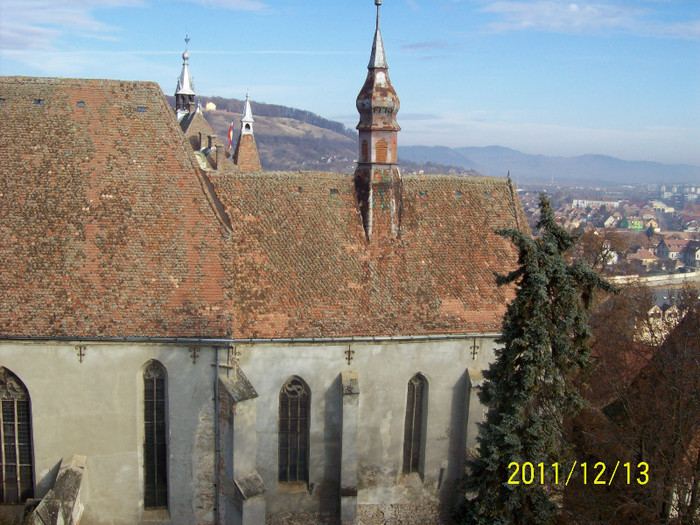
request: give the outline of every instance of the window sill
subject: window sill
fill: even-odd
[[[171,520],[169,512],[167,509],[155,509],[153,510],[144,510],[139,521],[139,525],[171,525]]]
[[[281,480],[278,484],[278,492],[281,493],[291,494],[300,493],[308,493],[309,491],[308,482],[282,482]]]

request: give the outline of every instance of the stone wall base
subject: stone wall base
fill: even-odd
[[[326,513],[310,512],[277,512],[275,513],[267,513],[265,517],[265,525],[339,525],[339,518]]]
[[[418,503],[416,504],[397,504],[375,505],[358,505],[357,510],[356,525],[447,525],[448,522],[441,520],[438,505],[431,503]]]

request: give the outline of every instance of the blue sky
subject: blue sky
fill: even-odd
[[[401,100],[399,144],[462,146],[503,145],[529,153],[570,156],[592,152],[629,159],[700,165],[700,0],[383,0],[382,29],[393,84]],[[158,82],[166,93],[172,94],[181,68],[185,33],[189,34],[190,63],[197,94],[242,98],[250,88],[251,99],[309,110],[354,127],[358,120],[354,100],[364,81],[374,28],[375,7],[373,0],[64,0],[0,0],[0,74],[152,80]]]

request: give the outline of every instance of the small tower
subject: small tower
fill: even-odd
[[[246,99],[244,105],[241,122],[241,134],[248,134],[253,135],[254,131],[253,127],[254,123],[251,106],[249,98],[249,90],[246,94]]]
[[[357,128],[359,132],[359,161],[354,175],[356,196],[361,210],[363,223],[368,240],[372,240],[373,235],[397,237],[399,233],[401,204],[401,177],[397,162],[397,135],[400,128],[396,120],[396,115],[399,109],[399,99],[389,79],[387,61],[380,28],[380,12],[381,0],[374,0],[377,7],[376,27],[366,80],[357,98],[356,103],[360,118]]]
[[[179,77],[175,94],[176,102],[176,113],[178,121],[181,121],[183,117],[189,113],[194,112],[195,107],[194,103],[195,93],[193,84],[189,70],[189,54],[187,47],[190,39],[187,35],[185,38],[186,48],[182,55],[183,61],[182,71]]]
[[[254,121],[249,96],[249,92],[247,92],[241,122],[241,130],[235,150],[234,155],[234,163],[241,171],[248,172],[255,172],[262,171],[257,148],[254,136]]]

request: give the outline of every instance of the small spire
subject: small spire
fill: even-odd
[[[249,90],[247,90],[246,95],[243,112],[241,120],[241,134],[253,134],[254,130],[253,128],[254,120],[250,100]]]
[[[185,38],[186,48],[182,55],[183,61],[182,70],[178,81],[175,95],[195,95],[194,86],[190,75],[188,62],[189,58],[189,53],[187,47],[190,39],[187,35]]]
[[[258,172],[262,170],[257,149],[255,142],[253,125],[254,121],[251,108],[249,91],[247,91],[241,121],[241,130],[234,154],[234,163],[242,172]]]
[[[175,93],[176,103],[176,113],[179,123],[188,114],[195,111],[195,94],[193,81],[190,74],[188,61],[189,59],[189,53],[187,48],[190,38],[186,33],[185,42],[186,46],[182,55],[183,63],[181,73],[178,79]]]
[[[374,40],[370,60],[368,65],[368,69],[379,68],[383,68],[387,69],[388,65],[384,48],[383,40],[381,35],[380,24],[380,7],[383,0],[375,0],[375,4],[377,8],[376,26]]]

